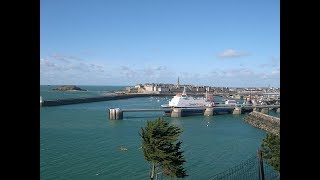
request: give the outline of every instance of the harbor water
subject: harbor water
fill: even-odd
[[[145,126],[147,121],[152,121],[161,116],[171,124],[179,127],[184,131],[180,137],[186,161],[184,165],[188,175],[185,179],[207,179],[216,174],[224,171],[257,154],[257,150],[265,136],[266,132],[245,123],[242,119],[245,115],[234,115],[230,114],[207,117],[203,116],[194,116],[174,118],[164,116],[164,112],[125,112],[122,120],[109,120],[108,113],[108,108],[160,108],[160,104],[167,104],[171,97],[144,97],[107,101],[40,108],[40,179],[74,179],[78,180],[85,179],[130,179],[134,180],[149,179],[149,164],[144,158],[139,133],[140,129]],[[50,91],[54,86],[40,86],[40,95],[45,99],[84,97],[101,95],[125,88],[118,86],[80,86],[89,91],[73,92],[62,92]]]

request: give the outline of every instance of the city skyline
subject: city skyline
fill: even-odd
[[[176,84],[178,76],[181,84],[205,85],[220,87],[280,87],[280,2],[276,0],[262,1],[245,0],[240,2],[235,0],[218,1],[194,0],[131,1],[127,0],[90,1],[86,0],[80,2],[68,1],[55,1],[41,0],[40,7],[40,85],[48,84],[57,85],[67,84],[82,85],[119,85],[127,86],[148,83],[166,83]]]

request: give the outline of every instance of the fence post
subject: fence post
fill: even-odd
[[[262,156],[262,152],[259,148],[258,150],[258,160],[259,174],[259,180],[265,180],[264,175],[263,161]]]
[[[158,174],[161,174],[163,172],[159,172],[157,173],[156,174],[156,180],[158,180]],[[162,180],[162,175],[161,178]]]

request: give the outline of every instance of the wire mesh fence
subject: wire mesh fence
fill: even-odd
[[[258,157],[255,155],[233,167],[223,172],[217,174],[209,178],[211,180],[263,180],[280,180],[280,174],[276,171],[274,170],[272,166],[268,165],[265,160],[261,161],[263,162],[263,174],[261,174]]]
[[[267,180],[279,180],[280,178],[280,173],[275,170],[274,169],[271,165],[267,164],[265,159],[263,159],[264,173],[264,179]]]
[[[280,173],[275,170],[272,166],[268,164],[266,160],[262,158],[260,162],[258,157],[257,155],[253,155],[253,156],[233,167],[227,170],[210,177],[209,180],[280,180]],[[160,172],[155,175],[155,180],[159,180],[166,179],[161,172]],[[263,167],[263,171],[261,171],[260,167]],[[259,163],[262,162],[262,165]]]
[[[257,157],[255,156],[253,156],[248,159],[233,167],[223,172],[217,174],[209,178],[211,180],[223,180],[228,179],[226,180],[237,179],[241,179],[246,180],[255,179],[255,180],[259,178],[258,169]]]

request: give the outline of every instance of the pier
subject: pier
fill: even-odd
[[[44,100],[40,95],[40,106],[44,107],[45,106],[55,106],[66,105],[84,103],[88,103],[95,102],[106,101],[115,100],[132,98],[141,97],[161,96],[172,96],[168,94],[145,94],[139,93],[141,94],[118,94],[107,96],[98,96],[94,97],[76,98],[62,99],[50,100]]]
[[[145,109],[147,108],[140,109],[134,108],[136,109],[130,109],[110,108],[109,111],[109,119],[112,120],[118,120],[123,119],[123,116],[124,112],[133,112],[154,111],[162,111],[166,113],[168,115],[172,117],[181,117],[186,116],[192,114],[201,114],[205,116],[212,116],[215,114],[220,114],[220,113],[222,109],[225,113],[238,114],[243,114],[244,112],[253,111],[260,112],[265,114],[269,114],[269,110],[275,110],[280,113],[280,105],[243,105],[239,104],[236,106],[225,106],[211,107],[189,108],[163,108]]]

